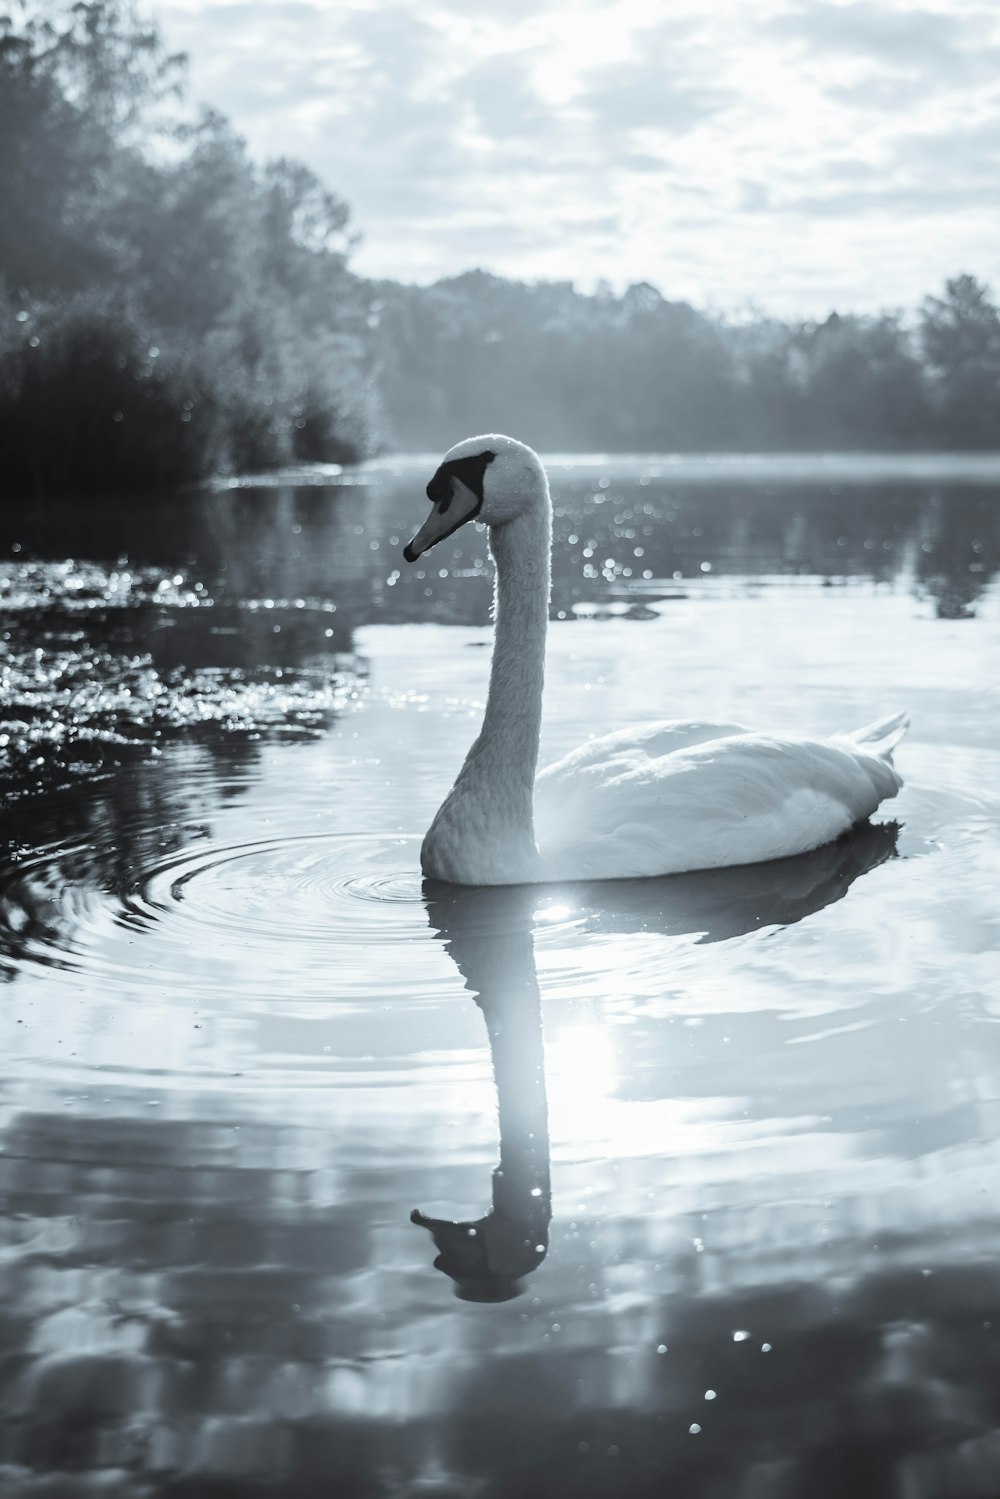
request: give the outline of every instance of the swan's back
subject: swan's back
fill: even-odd
[[[631,726],[587,740],[558,761],[542,770],[537,778],[536,784],[549,779],[565,779],[589,768],[605,768],[618,758],[623,767],[632,768],[642,761],[655,760],[667,754],[709,741],[750,732],[744,726],[732,723],[661,721]]]
[[[542,773],[536,782],[535,827],[546,879],[630,878],[752,863],[804,853],[836,838],[897,793],[902,782],[889,757],[891,732],[863,736],[897,721],[886,721],[854,736],[829,741],[750,734],[733,725],[654,725],[593,740]]]

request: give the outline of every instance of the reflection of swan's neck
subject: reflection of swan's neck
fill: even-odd
[[[455,1280],[459,1296],[476,1301],[503,1301],[516,1294],[520,1279],[537,1269],[547,1252],[551,1205],[548,1129],[541,1011],[526,890],[478,892],[471,899],[443,900],[430,907],[449,951],[486,1019],[497,1097],[501,1159],[493,1174],[491,1211],[475,1221],[434,1219],[415,1208],[410,1219],[430,1231],[439,1252],[434,1266]]]
[[[539,993],[535,974],[531,933],[497,939],[496,964],[510,966],[518,976],[510,983],[498,985],[499,992],[491,998],[487,989],[478,999],[487,1024],[497,1095],[500,1157],[493,1181],[493,1208],[519,1222],[547,1226],[550,1215],[550,1169],[543,1039]]]
[[[491,546],[497,567],[494,646],[488,697],[482,728],[466,759],[453,788],[436,817],[424,845],[423,867],[430,876],[465,884],[511,883],[536,879],[538,858],[533,829],[533,786],[538,757],[550,580],[551,514],[547,491],[540,502],[491,532]]]

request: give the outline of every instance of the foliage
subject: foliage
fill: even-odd
[[[475,271],[423,288],[384,282],[377,287],[377,340],[388,438],[403,448],[434,448],[470,431],[513,430],[547,450],[758,450],[1000,447],[1000,322],[988,290],[969,276],[948,283],[944,300],[928,299],[917,326],[908,326],[900,315],[832,316],[821,322],[788,323],[764,318],[741,324],[728,323],[666,299],[648,283],[631,286],[619,297],[605,287],[586,297],[567,283],[518,283]]]
[[[16,23],[11,16],[0,22],[0,133],[16,147],[0,155],[0,287],[6,287],[0,373],[0,432],[11,437],[2,480],[10,490],[170,483],[203,475],[219,465],[243,469],[302,458],[337,460],[355,458],[371,447],[375,400],[366,345],[367,292],[349,267],[349,209],[301,164],[279,160],[257,169],[223,118],[210,112],[193,121],[184,115],[183,59],[166,56],[155,29],[141,25],[125,0],[91,0]]]
[[[1000,432],[1000,312],[991,300],[988,289],[970,275],[964,275],[947,281],[943,298],[928,298],[923,305],[921,323],[921,344],[931,377],[931,392],[939,423],[955,436],[956,445],[996,446]]]
[[[151,483],[169,485],[195,479],[220,456],[222,436],[220,404],[197,361],[162,352],[134,312],[124,311],[104,294],[84,293],[18,321],[8,309],[0,322],[3,379],[0,385],[0,448],[4,453],[4,468],[21,487],[77,487],[83,474],[94,487],[123,488]]]

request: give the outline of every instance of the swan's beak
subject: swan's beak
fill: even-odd
[[[482,506],[482,498],[473,491],[456,475],[451,475],[449,491],[441,497],[434,499],[430,514],[424,524],[404,549],[404,559],[411,563],[435,545],[450,535],[462,525],[479,513]]]

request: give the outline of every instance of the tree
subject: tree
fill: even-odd
[[[873,317],[841,316],[834,312],[824,323],[804,326],[793,341],[799,356],[799,374],[805,399],[800,441],[810,446],[875,448],[928,443],[929,411],[923,375],[898,315],[884,314]]]
[[[185,425],[184,472],[222,463],[239,468],[286,462],[295,457],[352,458],[369,448],[375,403],[367,344],[368,291],[348,267],[353,241],[348,207],[300,163],[282,160],[258,168],[226,121],[212,111],[192,119],[186,108],[183,58],[167,55],[155,28],[142,22],[127,0],[90,0],[52,14],[62,19],[0,22],[0,132],[14,147],[0,154],[0,301],[5,286],[9,309],[0,341],[0,422],[25,462],[5,465],[4,482],[11,487],[73,481],[80,487],[107,484],[117,474],[141,483],[141,431],[149,440],[148,481],[157,482],[170,468],[150,420],[155,408],[171,432],[175,418]],[[112,371],[137,368],[155,350],[145,402],[130,421]],[[27,456],[17,431],[43,432],[46,420],[76,441],[55,466],[52,443]],[[106,362],[97,381],[87,362],[85,329]],[[109,426],[116,410],[132,437]],[[45,401],[45,381],[60,399]]]
[[[990,289],[971,275],[962,275],[946,282],[944,297],[927,297],[922,308],[920,330],[921,343],[931,374],[940,430],[945,440],[960,446],[1000,447],[1000,313],[991,298]]]

